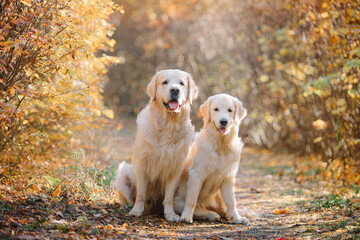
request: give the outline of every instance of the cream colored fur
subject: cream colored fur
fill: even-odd
[[[121,204],[135,204],[129,215],[138,216],[143,214],[146,200],[159,200],[163,201],[164,211],[165,218],[169,221],[179,221],[179,216],[174,212],[173,205],[174,194],[180,176],[182,167],[190,145],[193,140],[194,134],[194,129],[190,119],[190,107],[191,101],[197,97],[198,89],[189,73],[178,70],[164,70],[157,73],[152,79],[147,88],[147,93],[151,99],[149,103],[139,114],[137,118],[137,122],[138,130],[134,147],[133,161],[131,165],[124,162],[120,164],[115,181],[115,185],[119,192]],[[170,89],[175,88],[179,89],[179,95],[178,100],[180,107],[174,111],[164,106],[171,100]]]
[[[221,216],[230,218],[235,223],[247,224],[249,220],[240,216],[236,208],[235,189],[235,177],[239,166],[241,151],[244,144],[238,136],[239,125],[241,121],[247,114],[247,110],[242,106],[242,102],[231,96],[224,94],[220,94],[211,97],[199,108],[204,118],[204,127],[196,136],[195,142],[191,146],[185,162],[177,193],[174,202],[175,211],[181,215],[181,221],[192,223],[194,218],[207,219],[211,221],[220,220]],[[227,120],[226,130],[222,133],[218,130],[221,128],[220,120]]]

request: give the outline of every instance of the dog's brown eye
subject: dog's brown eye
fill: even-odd
[[[181,80],[180,85],[184,86],[184,82],[182,81]]]
[[[168,84],[168,81],[166,80],[161,83],[164,85]]]
[[[228,112],[233,112],[232,109],[231,110],[229,107]]]
[[[218,111],[220,109],[216,108],[215,107],[214,111]]]

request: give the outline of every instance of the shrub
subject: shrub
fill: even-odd
[[[77,132],[84,129],[95,127],[101,124],[100,115],[112,115],[109,111],[103,108],[101,94],[104,79],[106,72],[106,66],[117,61],[114,57],[96,54],[100,50],[110,50],[116,42],[110,38],[114,29],[108,22],[110,14],[118,7],[109,0],[68,1],[46,0],[13,0],[0,2],[0,137],[0,162],[3,167],[20,163],[24,161],[38,163],[44,160],[54,161],[78,142]]]

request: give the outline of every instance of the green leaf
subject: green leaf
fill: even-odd
[[[44,176],[43,176],[48,182],[52,187],[57,186],[58,186],[58,185],[61,181],[61,180],[48,175]]]
[[[349,60],[346,64],[346,66],[350,68],[350,67],[357,66],[359,69],[360,67],[360,60],[358,59],[353,59]]]
[[[88,102],[88,103],[92,101],[92,98],[90,97],[82,91],[78,91],[78,93],[79,93],[84,96],[85,96]]]

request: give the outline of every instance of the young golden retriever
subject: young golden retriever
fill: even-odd
[[[196,99],[198,94],[198,89],[189,73],[183,71],[170,69],[157,72],[147,87],[147,92],[150,98],[150,102],[139,114],[137,118],[138,133],[136,137],[132,165],[122,161],[119,167],[115,181],[115,186],[119,192],[121,204],[135,204],[130,213],[133,217],[143,215],[145,202],[152,201],[163,201],[165,220],[172,221],[178,221],[179,217],[174,211],[173,204],[174,192],[175,192],[183,164],[194,136],[194,129],[190,119],[190,107],[192,100]]]
[[[236,98],[226,94],[220,94],[208,98],[206,102],[200,106],[200,111],[204,119],[204,127],[196,136],[196,140],[192,144],[188,154],[186,158],[177,193],[174,202],[174,208],[177,213],[182,213],[180,220],[185,222],[192,223],[194,218],[207,219],[211,221],[220,220],[221,216],[229,218],[235,223],[248,224],[248,219],[240,216],[236,208],[235,189],[235,177],[239,166],[241,151],[244,144],[238,136],[239,126],[242,120],[247,114],[247,110],[243,107],[242,102]]]

